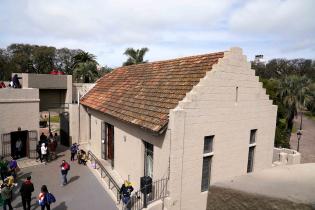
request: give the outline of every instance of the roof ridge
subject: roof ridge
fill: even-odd
[[[182,60],[188,59],[197,58],[205,56],[212,56],[217,54],[219,55],[223,53],[227,52],[229,51],[222,51],[218,52],[215,52],[203,54],[194,55],[190,56],[186,56],[175,58],[164,60],[155,61],[142,63],[132,65],[117,67],[116,69],[126,68],[134,66],[137,66],[151,64],[161,63]]]

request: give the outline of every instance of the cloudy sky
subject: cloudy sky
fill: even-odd
[[[209,52],[226,50],[233,46],[241,46],[249,59],[253,59],[255,54],[264,54],[267,59],[278,57],[293,58],[299,57],[315,59],[315,0],[135,0],[131,1],[123,0],[56,0],[50,1],[46,0],[0,0],[0,48],[4,48],[13,43],[25,43],[54,46],[58,48],[65,47],[75,49],[80,48],[96,55],[99,63],[113,67],[120,66],[127,58],[122,54],[127,47],[141,48],[147,46],[150,50],[145,58],[151,61],[174,58],[189,55],[200,54]]]

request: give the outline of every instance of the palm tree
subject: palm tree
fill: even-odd
[[[128,57],[127,61],[123,63],[123,66],[131,65],[136,64],[149,62],[147,60],[145,61],[143,60],[145,55],[149,50],[149,49],[145,47],[146,48],[136,49],[136,50],[132,48],[127,48],[124,53],[124,55],[128,56]]]
[[[80,52],[73,57],[74,62],[73,63],[73,68],[74,68],[81,63],[92,62],[97,64],[96,59],[95,61],[96,57],[96,56],[87,52],[82,51]]]
[[[305,76],[303,76],[291,75],[286,77],[281,80],[279,90],[279,95],[282,100],[282,102],[287,109],[288,110],[287,115],[287,123],[288,121],[287,127],[289,131],[292,131],[294,117],[300,112],[301,119],[300,124],[300,130],[302,130],[302,110],[305,106],[305,101],[308,89],[308,87],[311,83],[309,79]]]
[[[94,82],[100,75],[99,76],[99,72],[97,69],[96,63],[90,62],[87,62],[83,63],[79,63],[74,70],[73,74],[77,81],[80,81],[86,83]]]
[[[74,76],[77,80],[82,82],[87,83],[93,82],[99,77],[99,73],[97,69],[97,63],[95,59],[96,58],[94,55],[87,52],[81,51],[73,57],[73,68],[72,66]]]

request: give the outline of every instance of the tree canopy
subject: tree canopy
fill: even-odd
[[[275,145],[289,148],[290,146],[289,142],[293,126],[293,119],[300,111],[300,128],[302,128],[302,111],[308,110],[315,114],[315,61],[308,59],[294,59],[290,60],[284,59],[272,59],[266,64],[252,62],[252,68],[255,69],[256,73],[259,77],[267,91],[267,93],[278,107],[277,124],[275,141]]]
[[[0,48],[0,80],[8,80],[11,76],[12,73],[34,73],[45,74],[50,72],[54,69],[57,69],[67,74],[71,75],[75,73],[74,78],[78,81],[87,81],[92,82],[96,80],[99,76],[112,70],[111,68],[105,67],[97,67],[96,57],[93,55],[80,49],[72,49],[64,48],[58,49],[54,47],[24,44],[12,44],[4,49]],[[87,77],[83,75],[79,76],[80,72],[83,73],[83,72],[87,73]],[[86,70],[90,67],[90,71]]]
[[[146,48],[136,49],[136,50],[132,48],[127,48],[124,53],[124,55],[128,56],[128,57],[127,61],[123,63],[123,66],[126,66],[136,64],[145,63],[149,61],[145,60],[144,62],[144,58],[145,54],[149,51],[149,49],[145,47]]]

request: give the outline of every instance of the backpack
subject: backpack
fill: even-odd
[[[50,204],[56,202],[56,200],[53,194],[49,192],[44,196],[46,197],[46,201]]]
[[[66,162],[65,161],[64,169],[68,171],[70,170],[70,164],[69,164]]]

